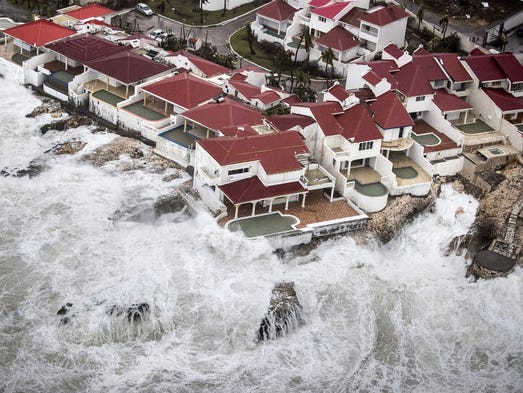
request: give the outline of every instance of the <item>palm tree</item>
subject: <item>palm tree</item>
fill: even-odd
[[[251,25],[250,21],[246,26],[247,38],[249,45],[251,55],[255,55],[256,53],[253,47],[254,39],[255,41],[255,36],[251,26]]]
[[[221,15],[222,17],[225,16],[226,10],[226,1],[228,0],[224,0],[223,3],[223,10]]]
[[[303,44],[304,48],[307,53],[306,63],[307,62],[308,64],[310,57],[310,49],[311,49],[313,45],[312,38],[310,34],[310,32],[307,26],[305,26],[302,31],[303,39]]]
[[[439,21],[439,25],[441,28],[442,36],[442,40],[444,40],[449,22],[449,18],[448,15],[446,15]]]
[[[204,21],[203,18],[203,5],[209,3],[209,0],[192,0],[192,3],[198,6],[198,8],[200,12],[200,23],[202,23],[202,25]]]
[[[418,32],[420,32],[420,27],[423,20],[424,14],[424,5],[423,3],[419,6],[416,16],[417,14],[418,22]]]
[[[282,48],[279,53],[275,56],[273,61],[278,76],[277,78],[277,82],[278,86],[280,86],[281,78],[282,73],[288,68],[291,62],[292,54],[293,53],[289,50],[285,50]]]
[[[327,85],[328,88],[330,84],[329,79],[328,67],[330,64],[331,68],[331,72],[332,74],[333,65],[333,61],[335,57],[334,53],[330,47],[328,48],[324,52],[323,51],[320,59],[325,63],[325,70]]]

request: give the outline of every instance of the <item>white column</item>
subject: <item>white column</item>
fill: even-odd
[[[301,194],[303,195],[303,198],[301,207],[303,208],[305,207],[306,193]]]
[[[468,115],[468,112],[470,111],[466,110],[465,113],[464,120],[464,124],[466,124]]]
[[[289,196],[287,196],[286,199],[285,206],[285,210],[288,210],[289,200]]]
[[[272,212],[272,208],[274,199],[272,199],[270,200],[269,209],[269,213]]]
[[[238,218],[238,211],[239,205],[235,205],[235,217],[233,218]]]
[[[254,216],[255,215],[256,203],[255,201],[253,204],[252,202],[252,211],[251,216]]]
[[[331,189],[330,202],[333,202],[333,197],[335,189],[334,185]]]

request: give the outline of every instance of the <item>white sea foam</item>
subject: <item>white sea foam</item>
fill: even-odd
[[[474,218],[478,202],[445,186],[433,212],[420,215],[388,244],[357,245],[350,235],[323,242],[306,260],[297,258],[281,263],[265,241],[248,241],[217,226],[205,212],[187,220],[113,221],[116,210],[149,208],[155,199],[176,189],[179,182],[164,182],[161,175],[135,171],[119,172],[114,165],[95,168],[73,156],[47,157],[47,169],[35,178],[0,177],[0,390],[8,392],[129,391],[259,392],[346,391],[442,392],[517,391],[523,386],[523,314],[521,304],[522,273],[520,268],[507,278],[471,283],[464,278],[465,258],[457,256],[444,257],[442,251],[454,236],[466,233]],[[0,111],[0,169],[29,162],[54,144],[73,138],[85,141],[87,152],[115,137],[109,134],[91,134],[87,127],[39,135],[38,126],[45,120],[24,118],[39,102],[29,91],[12,82],[0,66],[3,75]],[[305,325],[286,337],[261,344],[254,343],[257,327],[267,308],[273,285],[283,280],[294,281],[304,312]],[[129,323],[126,318],[106,315],[112,305],[128,306],[146,301],[152,308],[144,323]],[[69,323],[61,326],[57,311],[64,303],[73,302]],[[456,217],[454,213],[460,205],[465,211]]]

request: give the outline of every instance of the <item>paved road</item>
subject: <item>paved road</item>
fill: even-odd
[[[190,30],[190,36],[203,41],[207,40],[210,44],[215,45],[221,54],[231,54],[227,44],[230,35],[248,23],[255,20],[256,9],[246,14],[241,16],[236,19],[228,21],[224,24],[219,26],[206,27],[184,26],[178,22],[165,18],[159,15],[155,15],[151,17],[145,17],[132,11],[127,14],[126,21],[132,25],[136,24],[137,31],[148,32],[156,28],[160,28],[166,31],[170,31],[178,37],[182,34],[182,29],[186,34]]]

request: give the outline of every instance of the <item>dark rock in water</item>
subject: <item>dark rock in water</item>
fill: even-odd
[[[40,127],[40,132],[45,135],[49,130],[63,131],[72,128],[76,128],[82,126],[89,126],[93,124],[93,122],[90,118],[83,116],[77,116],[75,115],[68,119],[60,120],[46,124]]]
[[[147,314],[149,313],[150,307],[148,303],[140,303],[138,304],[132,304],[131,306],[127,307],[119,305],[114,305],[106,311],[107,315],[119,317],[126,314],[128,322],[137,321],[141,321],[145,320]]]
[[[69,323],[70,322],[70,318],[69,317],[65,317],[60,320],[60,325],[65,325]]]
[[[288,283],[283,282],[276,285],[273,289],[268,311],[265,317],[261,321],[257,336],[259,341],[264,341],[288,334],[304,323],[302,316],[302,307],[298,299],[293,282]]]
[[[145,319],[146,313],[148,313],[150,308],[148,304],[149,303],[142,303],[138,304],[132,304],[128,309],[127,313],[127,317],[129,322],[134,321],[141,321]]]
[[[66,307],[70,307],[69,308],[73,306],[73,303],[66,303]]]
[[[154,208],[157,215],[159,215],[171,213],[175,213],[181,211],[186,205],[185,200],[178,194],[174,194],[172,195],[164,196],[159,198],[154,204]]]
[[[62,306],[57,312],[57,315],[64,315],[69,311],[67,307],[66,309],[66,306]]]
[[[0,74],[0,78],[3,79],[5,78],[3,74],[1,72]]]
[[[32,160],[26,168],[15,168],[11,169],[5,168],[0,171],[0,175],[6,177],[10,176],[17,177],[23,177],[27,176],[31,178],[38,176],[45,168],[44,163],[40,159]]]
[[[30,118],[38,116],[45,113],[55,113],[62,112],[62,108],[60,103],[57,101],[53,99],[46,97],[40,97],[41,101],[42,99],[42,104],[38,107],[33,110],[30,114],[26,115],[26,117]]]

